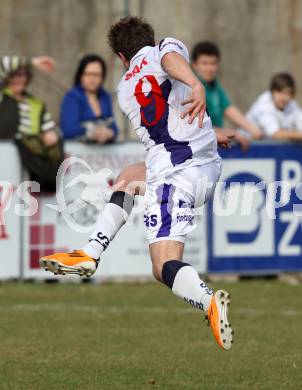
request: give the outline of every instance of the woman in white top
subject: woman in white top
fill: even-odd
[[[289,73],[279,73],[273,77],[271,81],[270,90],[264,92],[259,96],[251,107],[246,116],[263,131],[264,138],[269,138],[283,140],[302,140],[302,110],[299,104],[294,99],[296,88],[294,79]]]

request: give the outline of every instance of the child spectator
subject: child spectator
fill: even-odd
[[[216,131],[225,131],[229,130],[224,127],[224,118],[228,119],[238,127],[244,128],[255,139],[261,138],[262,134],[258,127],[247,119],[244,115],[231,101],[217,78],[221,56],[218,48],[214,43],[205,41],[196,44],[192,51],[192,66],[198,77],[202,82],[206,91],[206,99],[207,109],[212,121],[213,126]],[[245,150],[248,146],[249,142],[246,137],[237,132],[235,138]]]
[[[285,140],[302,140],[302,109],[294,98],[296,90],[295,82],[292,76],[287,73],[279,73],[272,78],[269,91],[265,91],[259,96],[251,107],[246,116],[257,126],[262,130],[266,138]]]
[[[76,72],[74,80],[74,86],[65,96],[61,106],[60,125],[65,138],[80,138],[103,144],[114,141],[118,134],[118,130],[114,120],[111,95],[103,88],[103,84],[106,74],[106,65],[103,59],[96,55],[93,54],[85,56],[81,59]]]

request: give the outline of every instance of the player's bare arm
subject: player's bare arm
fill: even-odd
[[[189,121],[190,125],[197,116],[198,116],[199,127],[202,127],[203,119],[206,108],[206,103],[205,90],[201,82],[197,78],[194,74],[189,64],[184,57],[174,51],[165,55],[162,60],[162,66],[167,73],[173,78],[177,80],[182,82],[193,89],[189,97],[182,103],[184,106],[189,104],[190,106],[182,113],[181,117],[184,118],[189,115]]]

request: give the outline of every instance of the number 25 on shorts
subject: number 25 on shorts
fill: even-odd
[[[149,216],[145,215],[144,216],[144,222],[146,227],[155,227],[157,224],[157,215],[155,214],[153,214]]]

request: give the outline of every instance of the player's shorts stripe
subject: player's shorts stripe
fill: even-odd
[[[159,229],[156,237],[168,237],[170,233],[172,221],[172,214],[173,200],[172,200],[175,188],[172,184],[165,184],[157,189],[158,201],[160,205],[161,215],[161,225]]]

